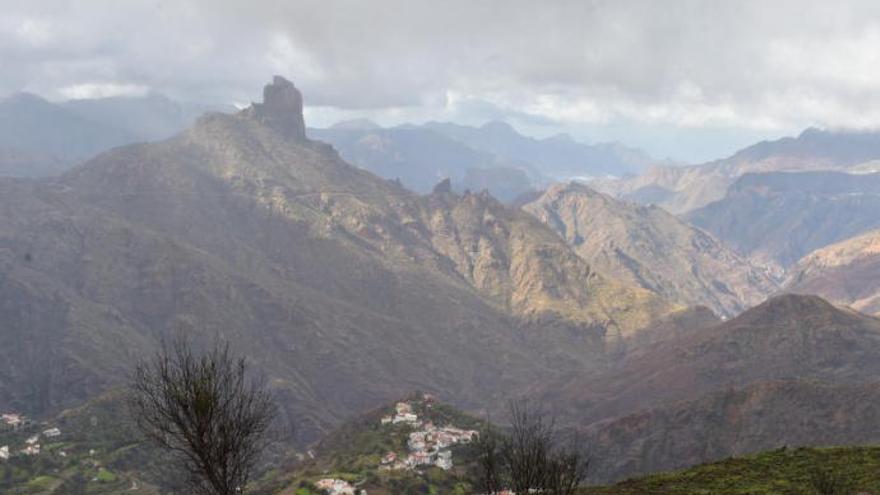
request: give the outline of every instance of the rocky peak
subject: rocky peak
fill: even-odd
[[[263,103],[253,103],[253,115],[264,124],[280,133],[297,141],[302,141],[306,139],[303,112],[303,101],[301,93],[291,82],[284,78],[276,75],[271,83],[265,86],[263,92]]]
[[[435,185],[432,191],[433,194],[442,194],[451,193],[452,191],[451,181],[450,178],[445,178]]]

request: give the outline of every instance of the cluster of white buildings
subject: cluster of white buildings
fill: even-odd
[[[396,404],[396,414],[383,417],[381,420],[381,425],[394,424],[406,424],[415,425],[419,424],[418,416],[414,413],[411,404],[404,402],[400,402]]]
[[[348,482],[338,479],[327,478],[316,481],[314,484],[317,489],[330,495],[366,495],[366,490],[356,490],[355,487]]]
[[[14,431],[21,429],[29,425],[30,421],[24,416],[19,414],[11,413],[5,413],[0,416],[0,425],[2,425],[7,429],[11,429]]]
[[[37,433],[29,437],[25,441],[24,448],[17,452],[21,455],[32,456],[39,455],[41,451],[40,438],[52,439],[60,436],[61,432],[59,428],[54,427],[45,430],[41,433]],[[25,416],[18,414],[10,413],[0,414],[0,424],[14,431],[18,431],[32,424]],[[8,445],[4,445],[0,447],[0,460],[7,460],[13,455]]]
[[[382,458],[379,469],[388,470],[413,469],[423,466],[434,466],[447,470],[453,468],[451,446],[471,442],[478,433],[473,430],[466,430],[451,426],[437,427],[430,421],[422,422],[414,412],[411,403],[401,402],[396,405],[396,415],[383,417],[381,421],[382,425],[404,423],[412,426],[416,429],[409,434],[407,445],[408,453],[406,457],[400,458],[395,452],[390,452]]]

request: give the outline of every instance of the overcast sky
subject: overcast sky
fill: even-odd
[[[291,78],[305,94],[310,125],[326,125],[340,118],[367,116],[387,125],[405,121],[452,120],[474,124],[500,118],[533,135],[567,132],[585,141],[617,140],[644,148],[655,156],[697,161],[721,156],[758,139],[795,134],[807,126],[880,128],[880,1],[586,1],[252,0],[86,0],[80,1],[0,0],[0,96],[24,89],[54,99],[143,93],[152,89],[185,100],[245,104],[259,97],[261,86],[275,73]]]

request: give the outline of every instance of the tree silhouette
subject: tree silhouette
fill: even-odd
[[[147,438],[173,455],[174,466],[182,470],[191,493],[207,495],[231,495],[243,492],[254,470],[265,440],[265,434],[276,413],[276,407],[263,378],[250,378],[245,359],[233,356],[227,343],[217,343],[208,352],[196,354],[187,338],[179,337],[169,346],[164,342],[154,358],[136,366],[130,389],[129,406],[137,425]]]

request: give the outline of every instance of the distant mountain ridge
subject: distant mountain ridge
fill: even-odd
[[[658,162],[640,150],[613,143],[586,144],[575,140],[570,136],[563,134],[542,139],[537,139],[520,134],[509,124],[499,121],[491,121],[479,127],[474,127],[445,122],[429,122],[421,126],[441,133],[477,149],[489,152],[508,160],[523,161],[529,163],[542,174],[557,180],[588,176],[620,176],[639,172]]]
[[[833,171],[812,171],[808,172],[780,172],[743,175],[731,185],[727,194],[723,199],[691,212],[685,218],[716,236],[741,253],[763,263],[788,268],[809,252],[880,227],[880,174],[851,174]]]
[[[511,125],[501,122],[490,122],[478,128],[446,122],[429,122],[422,125],[406,124],[384,129],[369,120],[342,121],[326,129],[309,129],[310,136],[332,143],[347,160],[388,179],[400,179],[405,186],[417,192],[428,192],[435,182],[450,177],[457,191],[486,189],[501,200],[510,201],[556,180],[590,176],[623,175],[637,172],[656,162],[641,151],[613,143],[590,145],[578,142],[566,136],[537,139],[520,134]]]
[[[858,170],[858,165],[880,159],[880,133],[867,131],[823,130],[811,128],[802,132],[799,136],[761,142],[743,149],[727,158],[698,165],[680,167],[654,166],[642,175],[623,179],[598,180],[593,185],[600,190],[624,198],[643,203],[655,203],[676,214],[686,213],[705,206],[724,197],[728,189],[740,177],[748,173],[833,170],[837,171]]]
[[[198,116],[207,111],[215,111],[223,107],[180,103],[159,94],[152,93],[142,97],[119,97],[76,100],[54,103],[29,93],[20,93],[0,100],[0,149],[7,151],[0,153],[0,176],[27,177],[40,177],[58,174],[103,151],[126,144],[167,138],[192,124]]]
[[[0,162],[0,173],[9,175],[38,176],[60,171],[76,162],[106,149],[136,140],[134,136],[123,130],[117,129],[109,125],[91,121],[63,107],[49,102],[35,95],[20,93],[0,101],[0,147],[9,150],[6,156],[16,156],[21,158]]]

